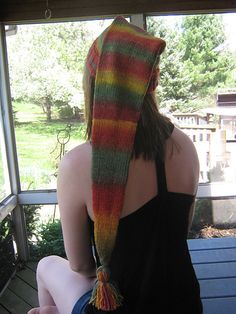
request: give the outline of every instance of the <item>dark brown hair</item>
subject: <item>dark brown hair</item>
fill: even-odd
[[[137,129],[134,142],[134,146],[132,154],[132,158],[138,158],[142,156],[145,160],[153,160],[157,158],[164,160],[165,148],[165,142],[167,138],[171,135],[172,129],[172,125],[169,119],[161,114],[158,109],[156,100],[154,92],[153,93],[149,93],[145,96],[139,120],[137,125]],[[93,106],[94,86],[95,82],[93,77],[91,77],[87,69],[85,68],[83,80],[83,85],[85,101],[85,114],[87,125],[86,134],[86,138],[89,142],[91,139],[92,128]]]

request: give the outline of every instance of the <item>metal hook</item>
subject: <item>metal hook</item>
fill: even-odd
[[[49,19],[48,20],[51,18],[52,14],[52,12],[50,8],[49,9],[49,5],[48,0],[46,0],[46,6],[45,15],[45,19]]]
[[[52,15],[51,9],[47,8],[45,11],[45,17],[46,19],[50,19]]]

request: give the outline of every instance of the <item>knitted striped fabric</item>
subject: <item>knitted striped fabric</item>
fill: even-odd
[[[120,216],[123,206],[125,190],[130,160],[133,147],[137,124],[145,95],[149,91],[154,90],[156,86],[157,66],[159,56],[165,48],[165,42],[148,34],[143,30],[129,23],[122,17],[117,17],[113,22],[95,41],[91,47],[87,57],[86,64],[91,76],[95,78],[92,131],[92,183],[95,242],[101,265],[97,270],[97,279],[90,302],[97,308],[106,311],[115,310],[122,302],[122,298],[114,285],[110,282],[109,273],[109,263],[115,243]]]

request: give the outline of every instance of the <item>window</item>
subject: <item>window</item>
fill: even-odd
[[[52,204],[50,205],[24,205],[23,208],[25,214],[27,229],[27,234],[28,242],[30,253],[31,258],[36,259],[36,260],[48,255],[53,254],[65,257],[65,252],[61,226],[59,210],[57,205]]]
[[[195,212],[193,222],[189,234],[189,238],[214,238],[230,236],[236,236],[236,202],[235,198],[223,199],[214,200],[202,198],[196,200]]]
[[[192,139],[198,152],[200,164],[200,183],[236,183],[236,142],[234,137],[236,118],[236,91],[235,87],[236,55],[236,44],[233,32],[236,26],[236,14],[211,14],[176,16],[147,16],[147,30],[155,35],[165,39],[167,44],[166,49],[161,58],[160,69],[160,85],[157,89],[157,96],[159,100],[160,110],[165,114]]]
[[[64,154],[69,150],[83,142],[85,131],[83,109],[84,103],[82,87],[82,79],[84,63],[89,47],[95,38],[110,24],[111,20],[104,20],[26,25],[18,25],[16,34],[7,37],[7,42],[12,100],[14,116],[16,140],[21,186],[21,190],[55,189],[58,163]]]

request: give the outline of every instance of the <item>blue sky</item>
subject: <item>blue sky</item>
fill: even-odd
[[[227,42],[231,50],[236,51],[236,13],[226,13],[224,14],[223,15],[222,13],[225,26],[225,29],[227,38]],[[171,15],[163,17],[169,22],[170,27],[175,27],[175,24],[178,20],[182,18],[182,16],[180,15]]]
[[[228,43],[232,50],[236,51],[236,13],[227,13],[223,15],[225,16],[224,17],[225,27],[228,39]]]

